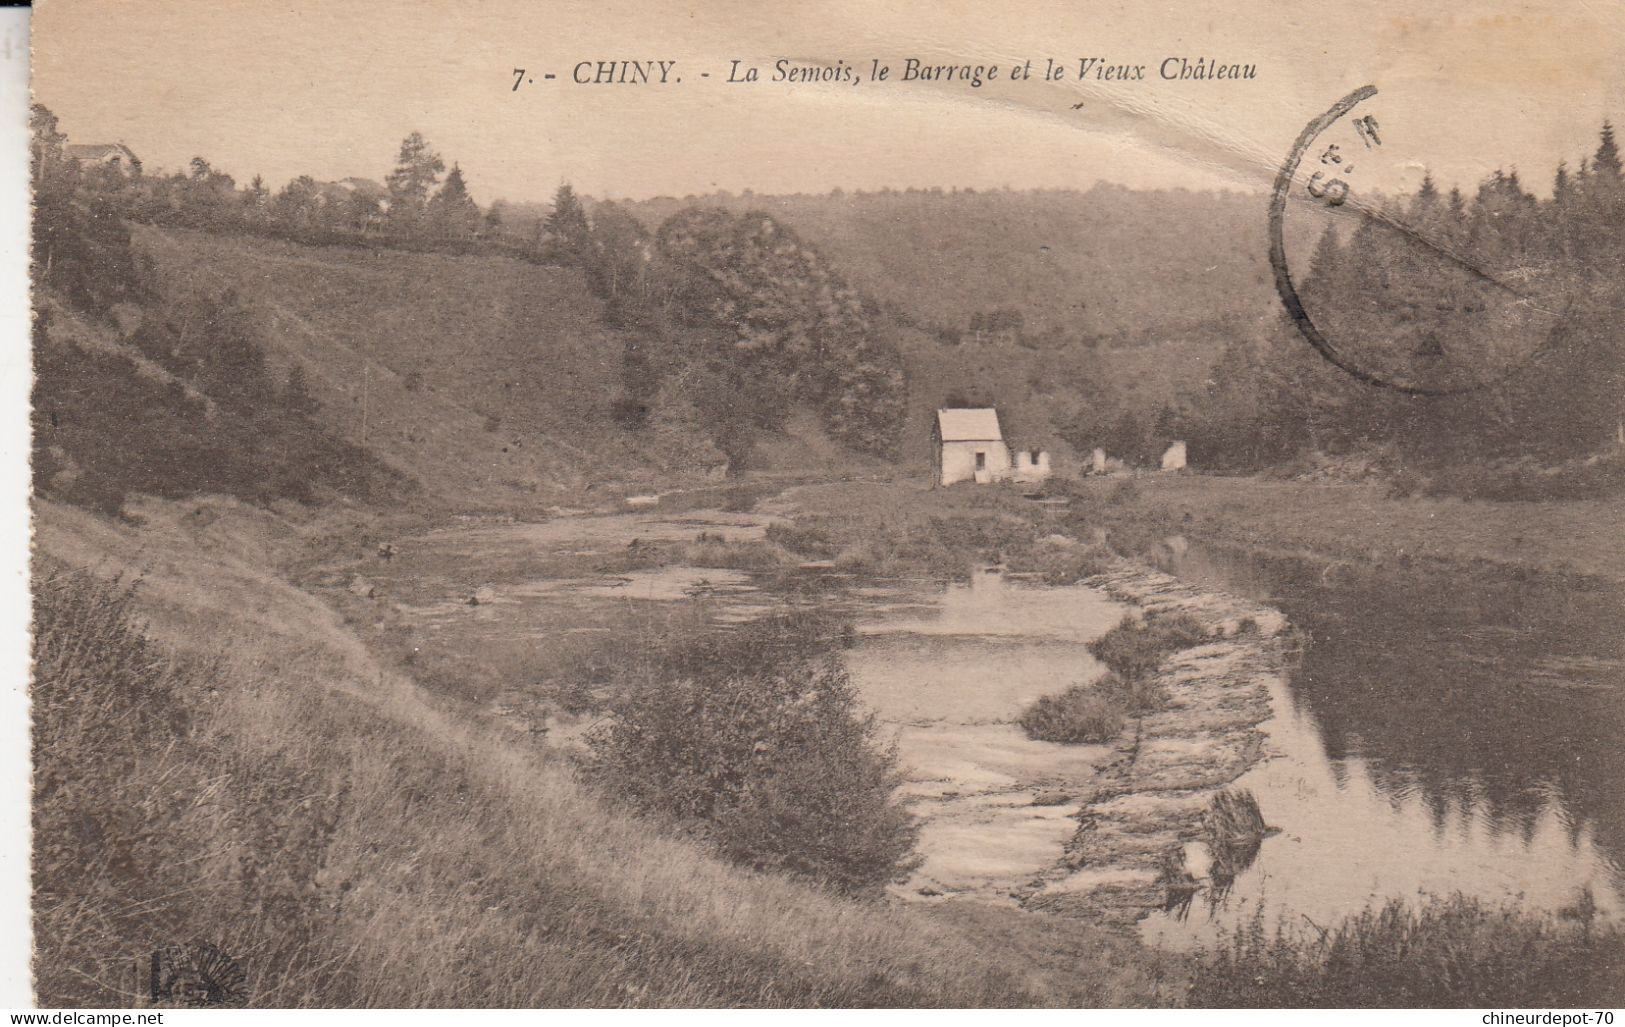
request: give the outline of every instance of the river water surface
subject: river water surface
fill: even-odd
[[[1153,916],[1141,924],[1144,938],[1178,946],[1250,918],[1262,906],[1267,924],[1281,916],[1323,924],[1388,899],[1457,892],[1560,912],[1588,889],[1601,912],[1617,919],[1625,905],[1625,610],[1618,592],[1568,581],[1528,580],[1487,573],[1453,577],[1329,568],[1318,563],[1210,550],[1181,543],[1164,550],[1164,566],[1187,580],[1226,589],[1280,608],[1307,639],[1301,662],[1274,692],[1268,749],[1275,755],[1236,782],[1257,794],[1265,820],[1279,829],[1221,902]]]
[[[1264,760],[1235,783],[1256,793],[1266,822],[1279,829],[1221,898],[1204,893],[1183,910],[1154,913],[1139,924],[1145,940],[1177,948],[1206,940],[1263,910],[1265,919],[1324,924],[1388,899],[1459,892],[1558,911],[1588,889],[1602,913],[1618,918],[1625,906],[1625,657],[1625,605],[1618,593],[1567,582],[1332,570],[1318,564],[1216,552],[1178,542],[1163,553],[1165,571],[1281,610],[1307,641],[1301,659],[1272,689]],[[827,593],[856,619],[859,639],[847,661],[865,699],[897,738],[909,773],[904,796],[927,819],[921,846],[926,864],[899,892],[914,899],[967,893],[1001,901],[1059,859],[1107,749],[1031,742],[1014,723],[1025,704],[1100,673],[1085,645],[1117,621],[1126,607],[1088,587],[1046,588],[982,571],[967,585],[848,580]],[[761,538],[763,518],[701,512],[674,519],[655,515],[562,519],[544,524],[456,528],[414,541],[491,586],[477,606],[429,579],[415,584],[421,601],[398,607],[447,645],[474,646],[491,632],[532,633],[548,606],[606,603],[671,604],[704,592],[730,620],[758,615],[778,602],[743,572],[668,567],[611,579],[538,580],[523,573],[524,554],[544,550],[610,552],[635,539],[687,539],[700,528],[743,540]]]

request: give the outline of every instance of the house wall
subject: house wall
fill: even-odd
[[[1019,448],[1015,451],[1014,478],[1018,481],[1038,481],[1048,478],[1052,472],[1049,452],[1042,450],[1035,451],[1025,448]]]
[[[1185,441],[1176,441],[1167,448],[1161,458],[1161,469],[1165,471],[1174,471],[1187,469],[1187,447]]]
[[[982,452],[985,456],[986,479],[994,481],[1008,480],[1011,475],[1011,460],[1009,450],[1001,440],[984,441],[946,442],[941,445],[940,483],[946,486],[961,481],[977,481],[976,455]]]

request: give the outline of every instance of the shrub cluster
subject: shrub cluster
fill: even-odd
[[[1115,627],[1089,645],[1089,651],[1124,682],[1136,683],[1148,677],[1167,654],[1206,642],[1211,637],[1194,618],[1187,614],[1149,616],[1142,621],[1128,615]]]
[[[856,692],[835,651],[845,634],[823,617],[787,615],[687,642],[666,655],[659,673],[624,683],[609,703],[611,720],[589,738],[588,773],[605,794],[636,809],[691,825],[728,858],[747,866],[791,872],[849,892],[869,892],[905,875],[918,863],[912,856],[918,827],[893,794],[901,779],[895,747],[881,742],[874,716],[861,710]]]
[[[1199,644],[1210,637],[1195,619],[1185,614],[1151,616],[1142,621],[1129,616],[1089,646],[1091,653],[1108,667],[1108,673],[1095,685],[1075,685],[1060,694],[1041,697],[1022,712],[1017,723],[1035,740],[1069,743],[1110,741],[1122,729],[1126,716],[1139,716],[1159,710],[1168,703],[1168,691],[1153,673],[1165,654]]]
[[[333,436],[309,416],[292,412],[277,401],[260,408],[213,407],[177,383],[160,383],[123,355],[98,351],[67,341],[49,341],[41,330],[36,336],[32,422],[34,438],[33,480],[36,490],[104,514],[117,515],[130,492],[173,498],[200,493],[220,493],[263,504],[280,498],[313,503],[319,489],[328,488],[360,497],[381,498],[404,485],[402,478],[369,451]]]
[[[1124,707],[1112,697],[1089,685],[1075,685],[1058,695],[1041,697],[1023,711],[1018,722],[1030,738],[1035,740],[1064,743],[1099,743],[1109,741],[1122,730],[1124,723]]]

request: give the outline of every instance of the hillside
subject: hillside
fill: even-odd
[[[1087,191],[960,192],[925,191],[781,196],[723,194],[627,203],[626,207],[653,226],[688,205],[767,211],[819,246],[860,289],[928,324],[964,327],[975,312],[1010,307],[1024,313],[1027,332],[1110,337],[1152,330],[1166,332],[1202,322],[1273,315],[1275,299],[1269,270],[1264,198],[1248,194],[1134,190],[1102,183]]]
[[[271,240],[141,227],[136,242],[154,259],[164,290],[234,291],[261,318],[272,359],[304,366],[324,418],[350,440],[364,444],[438,494],[494,501],[554,496],[592,481],[628,480],[703,469],[707,448],[702,438],[671,425],[629,439],[614,426],[608,409],[619,371],[623,342],[600,324],[598,307],[573,270],[540,267],[501,257],[468,257],[335,247],[311,247]]]
[[[1223,347],[1276,318],[1253,196],[1144,193],[1104,185],[1084,193],[895,193],[816,197],[703,197],[695,202],[766,209],[825,252],[839,273],[884,306],[879,326],[904,355],[909,413],[891,461],[923,466],[932,410],[952,397],[999,404],[1013,442],[1044,445],[1067,458],[1066,427],[1104,405],[1149,415],[1204,382]],[[662,396],[646,425],[631,431],[614,417],[628,335],[605,325],[604,308],[574,268],[540,266],[508,258],[330,246],[145,226],[136,229],[136,243],[154,259],[165,290],[232,290],[263,319],[273,360],[304,367],[326,422],[440,496],[500,505],[555,502],[592,484],[639,488],[703,475],[724,461],[701,420],[687,405]],[[751,462],[756,469],[828,472],[882,467],[832,444],[810,414],[791,418],[785,434],[765,433]],[[963,326],[988,309],[1017,309],[1025,316],[1023,339],[965,334],[952,346],[939,329]],[[632,204],[633,213],[653,226],[680,207],[676,200]]]
[[[895,339],[905,356],[910,388],[910,415],[899,449],[904,454],[923,452],[931,409],[952,393],[1001,405],[1011,434],[1066,452],[1065,429],[1081,417],[1101,420],[1103,407],[1149,418],[1180,397],[1202,389],[1225,347],[1264,334],[1281,316],[1268,265],[1263,199],[1247,194],[1133,190],[1103,183],[1087,191],[974,192],[941,190],[792,196],[718,194],[623,203],[652,230],[677,211],[694,205],[769,212],[822,250],[849,281],[888,310]],[[1019,333],[976,333],[969,328],[995,310],[1021,317]]]
[[[1144,1005],[1178,1000],[1169,962],[1092,926],[953,902],[930,908],[850,899],[784,876],[750,871],[720,860],[709,846],[608,807],[535,740],[450,707],[363,643],[355,623],[288,581],[289,566],[329,549],[331,539],[381,530],[369,515],[329,508],[282,517],[227,499],[177,503],[137,500],[141,528],[42,500],[35,519],[42,677],[35,685],[37,788],[73,781],[36,802],[37,984],[44,1005],[115,1005],[128,1000],[130,952],[205,936],[247,963],[246,989],[254,1006],[396,1006]],[[129,840],[111,851],[101,830]]]

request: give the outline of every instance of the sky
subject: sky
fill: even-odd
[[[1519,167],[1528,186],[1545,191],[1556,162],[1590,153],[1604,117],[1625,123],[1625,5],[1612,0],[1440,0],[1424,15],[1408,0],[1240,0],[1225,8],[1164,0],[989,3],[713,0],[689,4],[522,0],[441,1],[38,0],[33,25],[35,99],[56,111],[71,142],[125,141],[150,168],[177,169],[198,154],[245,182],[260,173],[274,189],[295,176],[384,178],[406,133],[420,130],[448,162],[459,162],[476,199],[545,200],[566,180],[588,196],[641,198],[751,189],[761,194],[911,187],[1088,188],[1099,180],[1146,188],[1265,190],[1302,127],[1356,87],[1376,85],[1379,95],[1361,106],[1383,124],[1381,145],[1356,172],[1368,188],[1410,188],[1427,168],[1442,182],[1469,188],[1495,167]],[[926,64],[1034,64],[1035,81],[969,84],[897,82],[908,57]],[[576,85],[570,78],[579,61],[676,60],[669,85]],[[791,84],[764,80],[776,59],[855,66],[865,80],[873,58],[893,66],[892,82]],[[1254,65],[1251,81],[1161,81],[1158,67],[1169,56]],[[1082,57],[1146,66],[1147,81],[1076,81]],[[727,83],[733,60],[762,68],[763,82]],[[1068,70],[1062,82],[1036,81],[1048,57]],[[532,80],[514,90],[516,67]]]

